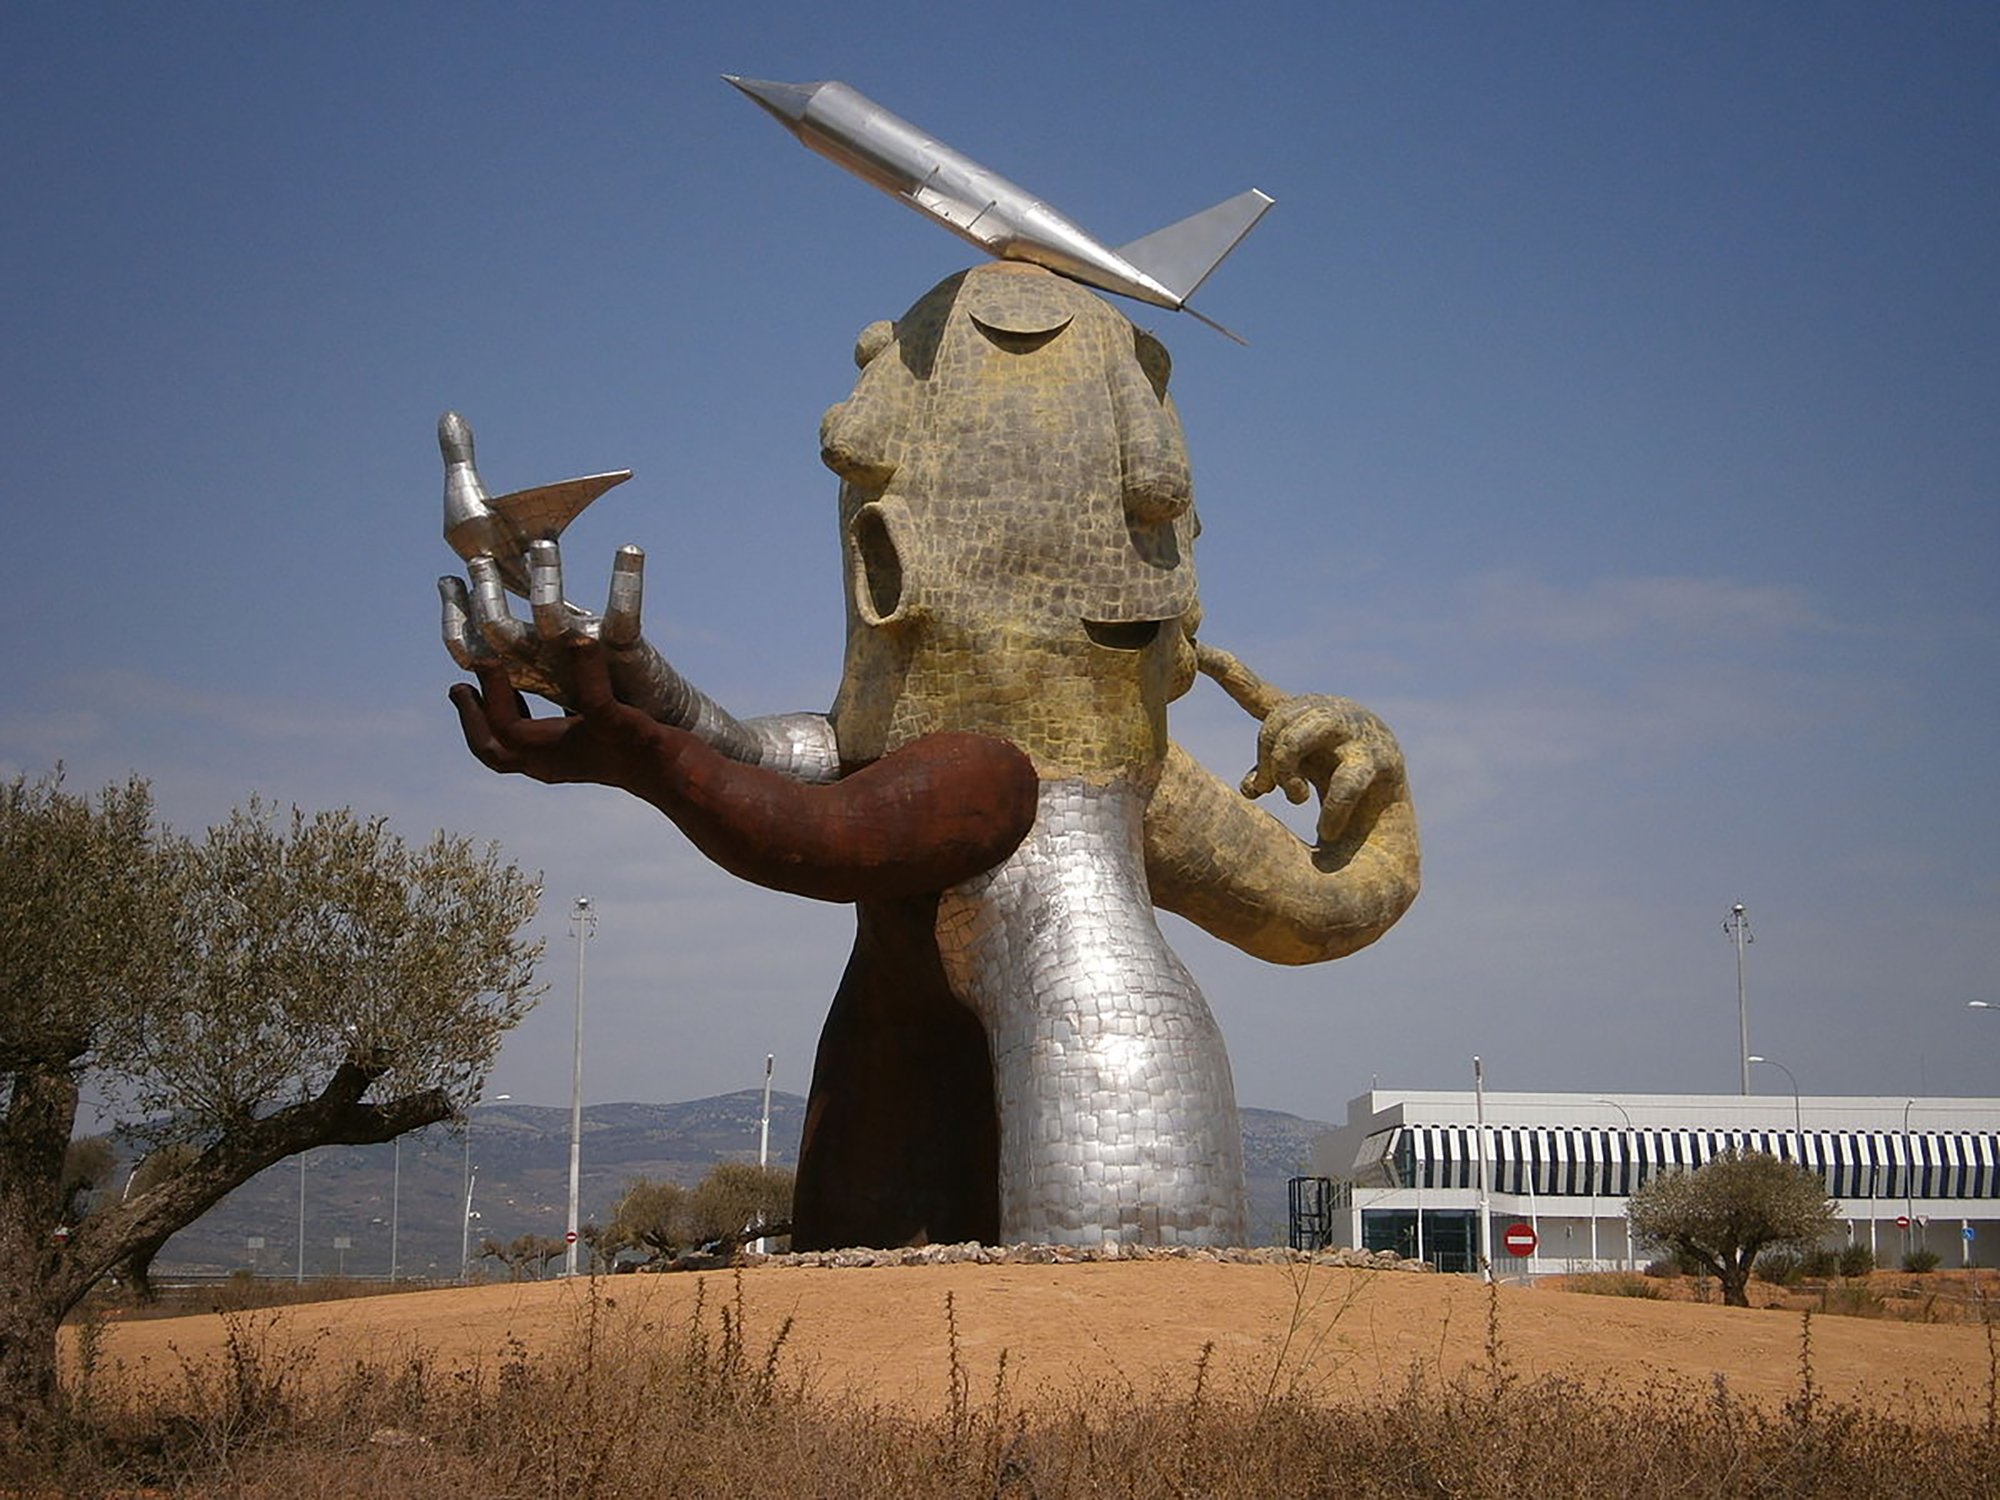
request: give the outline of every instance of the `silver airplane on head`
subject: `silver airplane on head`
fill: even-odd
[[[998,258],[1031,262],[1091,286],[1165,308],[1184,311],[1242,343],[1240,338],[1188,306],[1186,301],[1275,201],[1255,188],[1115,249],[1108,247],[1018,185],[938,141],[840,81],[790,84],[722,76],[757,103],[808,147]]]

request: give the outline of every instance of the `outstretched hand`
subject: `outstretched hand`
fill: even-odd
[[[589,782],[621,787],[644,794],[680,750],[686,736],[617,701],[612,689],[605,647],[591,636],[575,635],[563,642],[563,670],[575,710],[559,717],[533,719],[505,664],[493,654],[474,658],[469,665],[479,679],[479,688],[460,682],[449,691],[470,751],[494,771],[523,775],[550,784]]]
[[[581,640],[600,640],[616,652],[651,651],[643,643],[641,628],[645,553],[636,546],[621,547],[615,557],[606,608],[600,617],[565,601],[560,548],[554,541],[535,541],[525,555],[531,620],[521,620],[512,613],[501,568],[491,555],[475,556],[466,565],[471,586],[454,575],[439,578],[444,645],[461,669],[481,674],[484,666],[503,666],[513,689],[532,692],[569,707],[578,707],[577,685],[572,679],[571,647]]]

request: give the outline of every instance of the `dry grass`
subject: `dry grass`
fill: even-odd
[[[959,1349],[958,1312],[948,1292],[940,1304],[949,1397],[942,1410],[922,1415],[817,1391],[787,1356],[791,1322],[750,1343],[741,1277],[707,1279],[687,1316],[671,1327],[609,1316],[601,1290],[580,1300],[568,1335],[541,1351],[513,1341],[493,1361],[447,1367],[415,1349],[392,1358],[339,1360],[314,1340],[297,1341],[273,1313],[233,1312],[218,1356],[183,1360],[174,1380],[139,1382],[80,1351],[65,1429],[43,1453],[19,1456],[18,1479],[32,1490],[83,1496],[135,1493],[308,1497],[341,1495],[644,1496],[735,1492],[818,1496],[1053,1497],[1086,1494],[1153,1496],[1619,1494],[1628,1496],[1992,1493],[2000,1486],[2000,1370],[1991,1354],[1984,1422],[1914,1404],[1884,1411],[1829,1401],[1814,1380],[1811,1315],[1802,1317],[1797,1388],[1781,1408],[1739,1399],[1725,1386],[1650,1385],[1630,1392],[1517,1374],[1509,1356],[1498,1293],[1488,1296],[1483,1358],[1448,1379],[1427,1363],[1386,1394],[1329,1405],[1316,1388],[1317,1333],[1345,1310],[1330,1282],[1296,1281],[1298,1312],[1265,1380],[1221,1390],[1205,1349],[1171,1390],[1085,1392],[1018,1405],[1009,1388],[1007,1359],[976,1389]]]

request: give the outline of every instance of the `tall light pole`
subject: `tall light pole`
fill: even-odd
[[[770,1119],[770,1103],[774,1062],[774,1055],[767,1053],[761,1108],[758,1164],[761,1171],[767,1169]],[[768,1241],[761,1235],[754,1245],[755,1253],[765,1253]]]
[[[1479,1215],[1480,1227],[1479,1246],[1482,1272],[1487,1283],[1493,1281],[1488,1144],[1484,1113],[1483,1064],[1480,1057],[1473,1056],[1479,1167]]]
[[[390,1222],[391,1234],[389,1269],[389,1280],[392,1288],[397,1280],[398,1264],[399,1209],[400,1189],[400,1148],[401,1136],[397,1135],[392,1142],[392,1209]]]
[[[585,950],[597,921],[588,896],[577,896],[571,914],[571,935],[577,943],[577,954],[568,1176],[568,1212],[566,1234],[565,1277],[574,1277],[577,1271],[580,1192],[580,1154],[582,1115],[582,1089]]]
[[[464,1138],[464,1192],[462,1230],[461,1280],[469,1280],[470,1252],[470,1232],[473,1216],[473,1198],[474,1176],[471,1157],[472,1113],[473,1106],[469,1104],[466,1114]],[[504,1093],[495,1096],[494,1104],[508,1101],[512,1095]]]
[[[1592,1101],[1612,1107],[1619,1113],[1624,1123],[1626,1133],[1625,1148],[1625,1173],[1628,1184],[1625,1196],[1629,1199],[1631,1188],[1637,1184],[1631,1181],[1635,1175],[1636,1135],[1629,1113],[1622,1104],[1607,1098],[1599,1098]],[[1627,1215],[1624,1227],[1626,1250],[1626,1269],[1629,1273],[1634,1267],[1633,1247],[1630,1220]],[[1593,1235],[1595,1231],[1595,1216],[1593,1211]]]
[[[1907,1257],[1913,1245],[1912,1232],[1916,1226],[1916,1217],[1914,1213],[1914,1160],[1909,1122],[1910,1112],[1915,1103],[1914,1099],[1906,1100],[1903,1118],[1904,1173],[1906,1193],[1906,1226],[1904,1236],[1904,1252]]]
[[[308,1151],[303,1149],[299,1152],[298,1251],[295,1272],[295,1284],[302,1285],[305,1278],[305,1260],[306,1246],[305,1229],[306,1207],[306,1171]]]
[[[1736,947],[1737,984],[1739,1008],[1739,1030],[1741,1070],[1741,1094],[1750,1095],[1750,1049],[1747,1010],[1744,952],[1746,945],[1754,941],[1746,909],[1742,903],[1736,903],[1721,926],[1732,937]]]
[[[1795,1109],[1794,1151],[1796,1165],[1804,1165],[1803,1157],[1802,1107],[1796,1078],[1788,1066],[1772,1058],[1753,1054],[1747,1058],[1749,1063],[1778,1067],[1786,1076],[1793,1092]]]

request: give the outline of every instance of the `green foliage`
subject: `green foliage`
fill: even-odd
[[[1788,1247],[1779,1247],[1765,1251],[1757,1257],[1752,1273],[1760,1280],[1773,1285],[1794,1286],[1804,1279],[1804,1257],[1798,1250]]]
[[[1691,1258],[1721,1283],[1725,1304],[1747,1307],[1747,1285],[1752,1265],[1767,1246],[1805,1248],[1833,1229],[1837,1215],[1817,1174],[1760,1152],[1725,1152],[1695,1171],[1665,1173],[1648,1181],[1629,1198],[1628,1215],[1636,1238]]]
[[[1941,1261],[1939,1253],[1928,1248],[1916,1248],[1905,1254],[1900,1265],[1905,1272],[1925,1274],[1936,1270]]]
[[[0,784],[0,1179],[0,1437],[46,1410],[54,1389],[54,1324],[101,1276],[123,1262],[143,1285],[146,1263],[171,1234],[263,1168],[319,1143],[373,1143],[448,1117],[474,1094],[504,1034],[532,1005],[538,945],[519,936],[540,897],[537,885],[492,849],[440,833],[420,847],[349,811],[280,814],[255,800],[195,840],[158,826],[147,784],[135,779],[88,798],[67,793],[59,773]],[[108,1165],[99,1147],[70,1144],[83,1097],[147,1152],[122,1191],[103,1191]]]
[[[1838,1273],[1841,1252],[1829,1245],[1817,1245],[1806,1251],[1801,1259],[1801,1272],[1804,1277],[1818,1279],[1830,1277]]]
[[[117,1153],[109,1137],[104,1134],[70,1140],[65,1152],[59,1189],[63,1203],[63,1223],[73,1223],[86,1212],[88,1197],[102,1189],[117,1163]]]
[[[1843,1246],[1838,1255],[1838,1273],[1844,1277],[1861,1277],[1869,1275],[1875,1268],[1875,1254],[1867,1244],[1857,1242]]]
[[[568,1246],[564,1239],[528,1233],[518,1236],[504,1246],[489,1238],[482,1240],[479,1247],[479,1257],[499,1260],[509,1271],[511,1280],[518,1282],[531,1273],[538,1278],[551,1262],[566,1255]]]
[[[608,1262],[627,1252],[643,1252],[648,1263],[660,1263],[712,1243],[732,1247],[759,1236],[757,1226],[789,1224],[794,1174],[786,1170],[727,1161],[712,1168],[695,1187],[641,1177],[631,1180],[614,1207],[610,1222],[593,1237],[593,1248]]]
[[[1568,1276],[1562,1282],[1563,1289],[1588,1295],[1619,1297],[1647,1300],[1665,1300],[1668,1295],[1645,1276],[1625,1272],[1592,1272]]]
[[[0,1080],[30,1068],[73,1065],[87,1059],[95,1046],[130,1041],[137,1020],[170,971],[171,907],[149,786],[138,778],[106,789],[95,801],[65,792],[60,771],[33,782],[20,776],[0,787]]]
[[[599,1236],[596,1248],[608,1261],[629,1250],[644,1251],[648,1262],[666,1259],[689,1245],[686,1208],[688,1193],[679,1183],[642,1177],[631,1180],[614,1206],[611,1220]]]
[[[756,1237],[753,1231],[755,1225],[788,1223],[791,1215],[793,1174],[785,1169],[761,1167],[745,1162],[725,1162],[714,1167],[688,1195],[685,1208],[687,1230],[693,1243]]]

